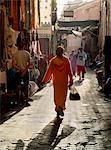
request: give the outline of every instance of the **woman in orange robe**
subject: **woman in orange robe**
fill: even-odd
[[[43,79],[43,83],[47,83],[52,77],[54,90],[54,95],[55,111],[57,112],[57,116],[58,115],[64,116],[63,110],[65,110],[65,106],[66,98],[67,94],[68,86],[71,86],[73,84],[73,80],[72,76],[73,78],[72,71],[70,65],[70,63],[67,57],[63,56],[63,48],[60,46],[58,46],[56,51],[56,55],[55,57],[51,59],[49,66]]]

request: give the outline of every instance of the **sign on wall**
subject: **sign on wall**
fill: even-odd
[[[74,11],[64,11],[64,17],[73,17],[74,15]]]

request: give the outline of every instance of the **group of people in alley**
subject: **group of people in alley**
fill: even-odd
[[[56,56],[52,57],[50,60],[48,68],[46,64],[45,67],[48,70],[42,74],[40,74],[41,79],[40,79],[42,83],[41,84],[43,85],[50,81],[50,80],[52,76],[54,91],[54,95],[55,111],[57,112],[57,116],[64,116],[64,110],[66,109],[65,105],[68,88],[69,86],[70,88],[73,84],[73,77],[77,76],[76,75],[76,72],[79,77],[79,81],[83,81],[81,80],[84,79],[84,75],[86,70],[85,67],[86,53],[82,50],[84,49],[80,48],[76,51],[72,51],[72,52],[69,57],[69,58],[64,55],[64,49],[62,46],[58,46],[56,52]],[[30,100],[28,96],[29,75],[29,72],[31,65],[31,55],[26,48],[25,43],[23,36],[23,33],[20,32],[20,34],[18,36],[16,45],[18,49],[13,55],[12,57],[12,61],[13,71],[15,71],[15,75],[16,79],[15,81],[16,87],[16,98],[18,101],[18,106],[20,102],[18,99],[20,86],[21,84],[21,80],[23,81],[25,90],[25,106],[29,106],[29,105],[28,101]],[[42,66],[38,69],[40,69],[45,65],[41,63],[36,65],[40,66],[38,65]],[[45,73],[45,77],[44,75]]]
[[[37,84],[39,85],[39,81],[43,85],[50,81],[52,77],[54,90],[54,95],[55,111],[57,112],[57,116],[64,116],[64,110],[66,109],[65,105],[68,88],[69,86],[70,88],[73,84],[73,77],[79,76],[79,82],[83,81],[85,72],[86,72],[86,58],[87,60],[86,54],[83,49],[84,48],[79,48],[78,50],[74,51],[73,50],[69,57],[69,58],[64,55],[64,49],[62,46],[58,46],[56,50],[56,56],[52,57],[50,60],[48,68],[47,67],[47,62],[43,64],[42,62],[38,64],[38,61],[37,63],[37,67],[39,67],[39,70],[43,69],[44,66],[45,68],[39,76],[38,80],[39,79]],[[21,85],[21,81],[23,81],[25,90],[25,106],[29,106],[28,100],[29,101],[30,100],[28,96],[29,75],[29,72],[28,72],[31,68],[31,59],[33,59],[33,55],[31,55],[27,49],[28,46],[25,43],[27,42],[24,39],[26,33],[26,31],[24,35],[24,30],[23,30],[19,33],[16,44],[18,50],[15,51],[12,57],[12,61],[13,71],[15,71],[15,75],[16,81],[15,79],[16,89],[16,99],[18,100],[17,104],[19,105],[20,102],[18,98],[19,94],[20,87]],[[23,29],[23,24],[22,23],[22,27]],[[47,69],[47,71],[46,72],[46,67]],[[45,73],[45,77],[44,75]]]
[[[79,81],[81,81],[81,79],[84,79],[84,75],[86,71],[85,66],[86,58],[86,54],[83,49],[84,48],[80,48],[76,51],[72,51],[72,52],[69,57],[69,58],[64,55],[64,48],[60,46],[58,46],[56,51],[56,55],[55,57],[51,59],[49,66],[45,75],[42,82],[45,84],[51,79],[52,76],[54,91],[54,96],[55,110],[57,113],[57,117],[62,116],[64,116],[64,110],[66,109],[65,104],[67,95],[68,87],[70,90],[70,88],[73,84],[73,76],[76,76],[76,71],[77,69],[77,74],[79,77]]]
[[[57,117],[64,116],[64,111],[66,108],[65,104],[68,90],[73,84],[73,79],[77,77],[79,77],[78,80],[80,84],[83,80],[84,80],[86,71],[87,61],[87,55],[83,48],[81,47],[76,50],[73,50],[69,56],[68,58],[64,53],[65,52],[63,47],[62,46],[58,46],[56,50],[56,55],[52,57],[51,58],[48,65],[47,64],[47,63],[43,61],[42,56],[41,59],[38,61],[40,61],[39,65],[37,61],[37,66],[41,72],[40,74],[39,72],[39,76],[37,84],[41,83],[41,85],[45,85],[46,84],[51,80],[53,81],[54,94],[54,98],[55,110],[57,113]],[[23,81],[25,90],[25,106],[29,106],[29,105],[28,101],[32,99],[29,99],[28,94],[29,76],[29,72],[28,72],[31,68],[31,59],[33,59],[33,55],[31,55],[27,49],[28,45],[24,44],[26,43],[26,40],[24,40],[24,36],[26,36],[22,30],[18,36],[17,40],[17,44],[18,50],[13,54],[12,59],[12,63],[13,69],[15,72],[16,81],[15,79],[16,85],[16,99],[18,99],[20,86],[21,84],[21,80]],[[97,56],[96,59],[99,59],[99,56]],[[44,67],[45,67],[44,70],[41,70]],[[18,100],[18,106],[20,102]]]
[[[84,79],[86,71],[87,63],[87,55],[85,51],[84,51],[82,47],[81,47],[74,51],[73,50],[69,56],[69,58],[64,55],[64,49],[62,46],[58,46],[56,52],[56,56],[52,58],[49,64],[49,66],[44,77],[42,81],[44,85],[45,84],[51,79],[53,80],[54,96],[55,110],[57,113],[57,117],[64,116],[64,111],[66,108],[65,104],[67,95],[68,88],[71,89],[71,87],[73,84],[73,78],[76,78],[74,77],[79,76],[79,80],[77,80],[81,83]],[[100,51],[98,55],[96,56],[95,61],[100,61],[104,59],[103,56]]]
[[[41,82],[44,74],[47,67],[47,62],[45,59],[44,55],[40,54],[39,56],[35,54],[33,49],[32,48],[31,50],[29,46],[31,42],[30,39],[28,32],[24,27],[24,23],[22,21],[21,25],[21,29],[19,33],[18,31],[17,39],[15,35],[13,39],[13,34],[15,34],[15,33],[11,27],[8,29],[11,29],[11,32],[8,33],[7,41],[8,45],[7,46],[7,60],[6,64],[7,70],[7,90],[12,93],[14,91],[16,94],[16,105],[18,106],[22,105],[27,106],[31,105],[27,102],[30,101],[34,101],[30,98],[29,97],[29,85],[33,83],[32,87],[33,86],[35,81],[35,84],[38,89],[39,87]],[[24,89],[25,101],[20,101],[19,95],[20,93],[21,84],[24,84]],[[43,67],[40,66],[43,65]],[[34,82],[31,82],[32,80]],[[30,79],[31,81],[29,81]]]
[[[72,52],[69,57],[71,63],[71,67],[73,72],[73,75],[76,76],[76,73],[79,77],[79,81],[82,82],[80,81],[84,80],[84,75],[86,71],[86,64],[87,56],[86,52],[84,52],[83,48],[79,48],[78,50],[72,51]]]

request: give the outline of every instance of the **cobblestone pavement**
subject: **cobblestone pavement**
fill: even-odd
[[[59,119],[55,118],[56,114],[54,110],[53,97],[53,89],[50,83],[46,88],[45,88],[33,96],[34,101],[31,102],[31,106],[23,109],[4,123],[0,125],[0,150],[111,150],[111,99],[105,99],[102,93],[98,92],[97,82],[94,73],[90,71],[87,72],[85,79],[80,85],[75,78],[74,84],[76,87],[81,97],[81,100],[70,100],[67,96],[67,108],[65,112],[65,115],[63,119]]]

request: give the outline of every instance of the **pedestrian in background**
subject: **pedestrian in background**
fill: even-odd
[[[95,63],[96,61],[97,63],[100,62],[104,62],[104,60],[105,58],[102,50],[101,49],[95,59]]]
[[[41,83],[45,73],[47,69],[47,63],[46,59],[44,55],[40,55],[40,57],[38,61],[38,68],[40,72],[40,76],[39,74],[37,85],[39,86],[40,89],[42,86],[42,84]]]
[[[86,71],[85,62],[86,64],[86,54],[83,49],[84,48],[80,48],[78,49],[77,60],[77,74],[79,77],[79,81],[85,80],[84,79],[84,75]]]
[[[67,93],[68,87],[68,78],[69,80],[69,86],[72,86],[73,82],[73,78],[71,77],[73,77],[71,68],[70,63],[68,59],[68,58],[63,55],[63,47],[59,46],[58,45],[56,52],[56,56],[50,60],[50,63],[43,80],[43,83],[47,83],[52,77],[53,82],[54,92],[54,96],[55,110],[57,113],[58,118],[60,116],[58,115],[64,116],[64,112],[62,112],[66,109],[65,105]]]
[[[73,73],[73,76],[76,76],[76,68],[77,56],[77,52],[76,51],[72,51],[72,52],[69,57],[70,61],[71,61],[71,65]]]
[[[29,48],[30,44],[30,36],[27,29],[25,28],[24,23],[22,20],[20,23],[20,33],[18,35],[17,41],[18,40],[21,38],[22,42],[24,42],[24,49],[28,51],[29,52],[30,52]]]

